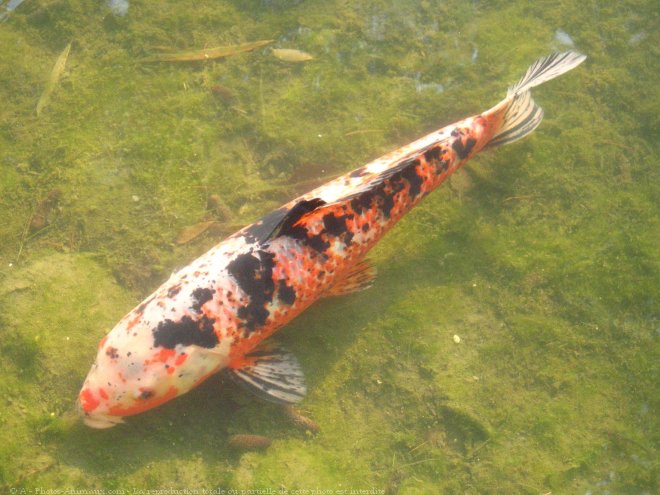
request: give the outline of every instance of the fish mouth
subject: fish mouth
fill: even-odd
[[[114,416],[102,414],[85,414],[82,419],[84,423],[88,426],[92,428],[99,429],[107,429],[116,426],[116,425],[124,422],[122,418],[118,416]]]
[[[107,429],[122,423],[125,421],[121,418],[123,417],[105,414],[85,412],[79,400],[77,400],[76,405],[78,412],[82,418],[83,422],[89,427],[97,429]]]

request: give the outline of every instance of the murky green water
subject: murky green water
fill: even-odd
[[[263,489],[265,493],[347,493],[359,489],[384,494],[582,494],[657,493],[658,399],[658,108],[658,12],[656,1],[592,2],[336,1],[130,2],[126,16],[114,15],[104,1],[24,0],[0,25],[0,481],[1,492],[36,494],[69,489],[99,493],[203,493]],[[297,195],[429,131],[493,106],[535,58],[571,46],[590,57],[581,67],[533,92],[547,117],[531,138],[481,155],[407,217],[371,254],[380,276],[371,291],[319,303],[280,334],[304,365],[310,391],[302,409],[321,426],[317,436],[297,430],[275,407],[260,402],[218,377],[187,395],[108,431],[92,431],[71,418],[75,397],[95,355],[97,342],[126,312],[177,269],[234,230]],[[272,46],[217,61],[182,63],[147,63],[142,60],[159,52],[197,49],[273,38]],[[275,439],[266,451],[239,453],[228,450],[227,439],[235,433],[256,433]],[[35,111],[57,58],[69,42],[73,43],[64,71],[38,117]],[[270,47],[302,49],[316,58],[300,64],[275,59]],[[183,230],[206,220],[216,223],[188,243],[176,243]],[[215,194],[224,206],[208,205]]]

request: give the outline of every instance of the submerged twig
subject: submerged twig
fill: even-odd
[[[409,450],[409,453],[411,453],[425,445],[430,442],[427,440],[423,442],[414,447]]]
[[[58,57],[51,72],[50,78],[40,98],[36,107],[36,115],[39,116],[44,108],[50,100],[50,97],[60,78],[64,70],[70,51],[73,42],[69,42],[68,44]]]
[[[27,221],[20,240],[19,248],[15,261],[17,264],[19,260],[22,253],[23,249],[30,227],[32,220],[34,216],[34,211],[33,211]]]
[[[532,199],[536,196],[534,195],[520,195],[518,196],[514,196],[508,197],[503,200],[503,203],[506,202],[514,200],[527,200]]]
[[[383,132],[383,130],[381,129],[360,129],[362,130],[357,130],[345,133],[344,136],[346,137],[350,136],[355,135],[370,133],[374,133]]]
[[[150,57],[145,58],[140,61],[144,62],[184,62],[210,60],[222,58],[235,55],[244,52],[248,52],[269,44],[275,40],[260,40],[258,41],[250,42],[221,47],[209,48],[198,50],[165,53],[159,54],[155,54]]]
[[[426,462],[435,461],[439,461],[443,459],[437,458],[427,458],[429,459],[424,459],[404,464],[397,466],[400,468],[407,467],[419,464]]]
[[[196,224],[184,227],[178,234],[174,242],[179,245],[186,244],[197,238],[205,232],[212,226],[219,222],[212,220],[210,221],[205,221],[197,223]]]

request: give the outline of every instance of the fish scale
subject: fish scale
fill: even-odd
[[[79,395],[80,412],[88,426],[105,429],[123,421],[123,417],[149,410],[191,390],[218,371],[226,369],[231,377],[260,397],[284,405],[302,400],[306,390],[303,374],[296,358],[283,348],[264,341],[321,297],[364,289],[372,283],[375,272],[365,260],[365,255],[406,213],[481,150],[515,141],[535,130],[544,115],[530,96],[529,89],[578,66],[586,57],[573,51],[547,56],[533,64],[519,82],[510,88],[505,99],[489,110],[436,131],[302,195],[231,236],[175,274],[120,321],[100,343],[96,359]]]

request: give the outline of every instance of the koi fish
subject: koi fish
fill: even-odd
[[[118,323],[99,343],[97,356],[79,394],[78,405],[85,424],[95,428],[108,428],[122,422],[123,418],[152,409],[195,388],[212,375],[224,369],[237,382],[266,400],[285,405],[300,402],[306,393],[304,377],[297,359],[286,349],[265,339],[323,296],[346,294],[369,287],[377,273],[364,256],[397,221],[478,152],[515,141],[531,133],[541,123],[543,111],[531,98],[530,89],[572,69],[584,61],[586,56],[572,51],[552,54],[535,62],[518,83],[510,87],[505,98],[490,110],[443,128],[306,193],[225,239],[186,267],[178,271]]]

